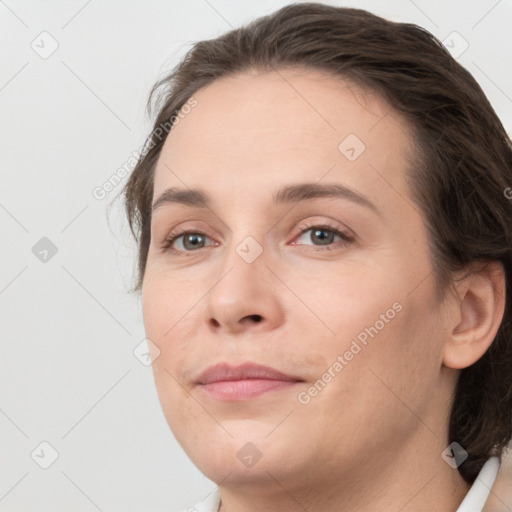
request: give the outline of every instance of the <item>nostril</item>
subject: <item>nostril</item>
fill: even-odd
[[[262,319],[261,315],[253,314],[255,315],[249,315],[249,318],[253,319],[254,321],[259,323]]]

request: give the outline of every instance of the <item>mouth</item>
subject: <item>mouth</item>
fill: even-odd
[[[301,378],[283,373],[273,368],[252,363],[246,363],[235,367],[222,363],[210,367],[197,378],[196,384],[210,397],[221,401],[241,401],[257,397],[265,393],[287,390],[300,383],[305,381]]]

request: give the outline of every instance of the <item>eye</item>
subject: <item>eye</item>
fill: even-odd
[[[301,229],[301,234],[296,239],[304,241],[304,239],[313,242],[313,245],[320,248],[319,250],[330,250],[340,246],[344,246],[353,241],[353,237],[350,236],[345,232],[332,225],[314,225],[312,226],[306,226]],[[312,232],[308,235],[305,235],[309,232]],[[334,239],[338,236],[338,240]]]
[[[205,242],[209,237],[202,232],[196,231],[179,230],[172,233],[166,238],[162,247],[164,251],[171,251],[176,253],[187,252],[191,252],[206,247]],[[182,246],[177,248],[176,249],[175,245]]]
[[[355,239],[335,226],[329,225],[317,225],[303,226],[299,236],[294,239],[302,242],[300,243],[293,242],[292,245],[309,245],[305,240],[309,239],[318,250],[330,250],[345,246]],[[215,243],[206,244],[206,240],[212,240],[207,235],[199,231],[195,231],[183,229],[178,229],[170,234],[163,242],[162,246],[163,252],[171,252],[177,254],[190,253],[206,247],[216,245]],[[309,236],[305,236],[309,232]]]

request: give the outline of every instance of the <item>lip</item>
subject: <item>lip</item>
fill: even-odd
[[[223,401],[240,401],[256,397],[268,392],[283,390],[305,381],[296,376],[286,374],[268,366],[248,362],[237,366],[231,366],[226,363],[217,364],[208,368],[199,375],[196,382],[208,395],[215,399]]]

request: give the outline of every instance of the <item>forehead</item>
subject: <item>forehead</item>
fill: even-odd
[[[385,182],[405,193],[404,172],[409,165],[412,143],[408,125],[394,109],[374,91],[358,86],[347,80],[330,76],[322,71],[299,68],[290,68],[269,72],[252,70],[219,79],[195,93],[196,106],[188,110],[169,133],[156,168],[154,194],[171,186],[208,188],[224,197],[229,191],[248,195],[264,184],[272,188],[275,183],[297,183],[322,180],[328,173],[328,181],[338,181],[384,199],[382,187]],[[385,193],[397,194],[391,190]]]

